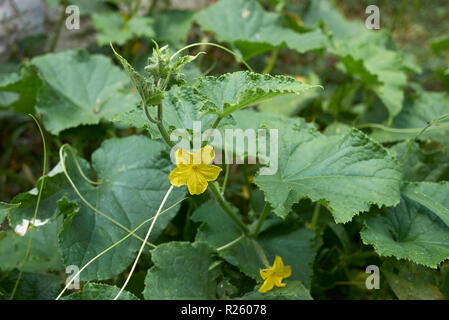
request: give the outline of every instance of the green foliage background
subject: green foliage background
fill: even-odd
[[[0,65],[0,299],[9,299],[15,287],[14,299],[55,299],[64,286],[66,266],[80,267],[153,216],[170,185],[167,175],[173,168],[161,125],[169,134],[176,129],[193,130],[193,121],[201,121],[202,131],[214,127],[223,132],[227,129],[277,129],[279,133],[279,170],[273,175],[260,175],[261,164],[223,165],[224,173],[217,179],[228,207],[252,234],[244,234],[210,193],[190,197],[185,187],[175,188],[150,238],[139,264],[120,299],[449,299],[449,60],[448,7],[442,0],[429,7],[419,1],[379,1],[381,30],[369,30],[363,25],[369,1],[219,0],[192,11],[171,7],[168,1],[153,1],[149,8],[131,0],[47,0],[45,5],[57,9],[73,3],[81,8],[81,29],[86,22],[94,28],[95,42],[86,39],[84,48],[58,49],[59,28],[45,36],[18,40],[9,60]],[[146,232],[143,227],[89,265],[81,275],[81,290],[69,290],[62,299],[113,299],[124,282]],[[287,286],[261,295],[257,290],[262,282],[258,271],[279,256],[292,268],[292,276],[284,280]],[[34,228],[30,254],[22,268],[32,231],[21,237],[13,231],[24,219],[33,220],[40,187],[44,185],[36,218],[47,223]],[[204,44],[184,50],[173,63],[164,64],[165,58],[153,54],[167,44],[171,54],[191,43],[213,41],[226,49]],[[36,115],[44,126],[50,172],[42,177],[43,140],[28,113]],[[368,290],[365,285],[367,265],[380,266],[380,290]],[[223,150],[242,160],[256,155],[212,141],[216,150]],[[148,108],[149,117],[158,117],[158,103],[164,112],[160,125],[147,120],[143,109]]]

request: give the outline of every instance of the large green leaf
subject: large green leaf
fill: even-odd
[[[92,14],[92,18],[97,31],[97,41],[100,46],[108,44],[111,42],[121,45],[125,44],[129,40],[135,37],[154,37],[155,33],[152,26],[154,22],[152,18],[134,15],[129,20],[117,12],[100,12]]]
[[[347,20],[336,6],[335,6],[328,0],[315,0],[311,2],[303,21],[306,25],[311,26],[317,25],[321,22],[324,22],[326,27],[326,31],[331,32],[334,38],[340,40],[345,40],[363,36],[370,32],[360,20]]]
[[[170,242],[160,245],[152,251],[152,260],[155,265],[148,272],[145,282],[146,285],[143,294],[146,299],[184,299],[188,300],[211,299],[216,299],[216,291],[217,283],[216,281],[217,273],[215,269],[209,270],[214,261],[212,257],[213,251],[210,247],[203,243],[174,242]]]
[[[92,155],[92,164],[98,179],[102,182],[97,186],[91,185],[82,178],[69,151],[64,158],[69,175],[85,199],[99,210],[114,219],[128,229],[134,229],[143,221],[154,216],[170,185],[167,175],[173,165],[159,143],[142,136],[132,136],[127,138],[106,140]],[[126,232],[88,207],[78,196],[62,174],[58,169],[59,173],[52,175],[48,180],[40,207],[38,218],[46,218],[58,211],[65,216],[64,228],[60,235],[60,247],[65,265],[73,265],[82,266],[95,256],[126,235]],[[82,280],[97,280],[108,279],[122,272],[133,260],[141,242],[131,237],[91,264],[81,275]],[[177,210],[173,210],[159,217],[149,241],[154,241],[166,226]],[[11,210],[11,216],[29,217],[31,213],[29,209],[35,198],[35,191],[21,196],[29,207],[18,208]],[[166,204],[167,208],[175,202],[181,199],[185,193],[185,188],[175,188]],[[84,172],[90,173],[86,161],[79,161]],[[145,226],[136,233],[144,238]],[[13,198],[13,203],[19,200]]]
[[[292,274],[289,280],[300,280],[306,287],[310,287],[310,282],[312,274],[312,264],[315,256],[314,237],[314,232],[309,229],[301,228],[296,230],[268,236],[260,238],[256,240],[245,237],[230,247],[219,251],[219,255],[224,258],[227,262],[239,267],[242,272],[254,279],[261,282],[262,280],[259,273],[260,269],[266,268],[263,259],[267,259],[270,264],[273,262],[276,256],[280,256],[286,265],[292,266]],[[222,209],[213,202],[209,201],[196,210],[192,218],[193,220],[204,222],[197,234],[196,241],[205,241],[215,248],[221,247],[239,238],[242,234],[240,230]]]
[[[403,196],[399,205],[394,208],[387,208],[384,213],[378,215],[365,218],[365,227],[361,234],[364,243],[373,245],[376,251],[382,256],[393,256],[399,259],[405,259],[434,268],[441,262],[449,258],[449,223],[447,196],[448,185],[435,183],[416,183],[408,185],[404,185]]]
[[[32,273],[24,272],[22,276],[15,293],[14,298],[16,300],[51,300],[55,299],[62,281],[61,277],[57,275],[49,274]],[[6,275],[0,275],[0,300],[5,300],[9,299],[15,285],[19,273],[17,270]]]
[[[132,109],[138,101],[136,96],[125,89],[129,82],[126,74],[117,67],[106,57],[99,55],[89,55],[83,51],[67,51],[59,53],[43,55],[33,59],[32,63],[39,68],[41,77],[44,81],[37,98],[37,111],[42,114],[45,128],[55,135],[65,129],[75,127],[82,124],[96,124],[101,120],[109,120],[115,115]]]
[[[208,99],[208,104],[203,108],[205,112],[215,113],[221,116],[226,116],[239,109],[275,97],[288,94],[301,94],[308,90],[318,86],[313,86],[305,84],[297,80],[292,77],[279,75],[277,76],[265,75],[249,72],[240,71],[223,75],[219,77],[215,77],[209,76],[200,78],[195,86],[201,95]]]
[[[204,30],[213,31],[217,40],[227,42],[240,51],[245,59],[274,48],[283,47],[287,47],[302,53],[312,50],[322,48],[324,37],[319,29],[301,34],[282,26],[282,18],[279,14],[271,12],[266,12],[260,4],[255,0],[221,0],[216,4],[211,6],[199,12],[196,16],[196,20]]]
[[[120,290],[118,287],[104,284],[96,283],[87,283],[81,291],[75,292],[62,298],[62,300],[112,300],[117,295]],[[138,300],[138,298],[131,293],[124,290],[120,295],[119,300]]]
[[[305,139],[301,137],[301,131],[294,128],[282,127],[278,124],[272,123],[269,128],[279,128],[279,167],[276,173],[272,175],[258,175],[255,179],[255,183],[264,191],[266,198],[272,205],[276,214],[285,217],[289,212],[293,204],[306,197],[314,201],[320,201],[333,213],[336,223],[349,222],[355,214],[369,210],[371,204],[391,206],[399,203],[399,186],[401,178],[401,171],[398,163],[387,151],[367,137],[360,131],[353,129],[343,136],[336,135],[330,136],[320,136],[313,138],[309,135],[303,135]]]
[[[24,267],[24,271],[29,272],[38,272],[51,270],[56,271],[63,269],[61,257],[58,246],[58,234],[61,223],[61,219],[57,219],[49,222],[42,226],[35,227],[32,240],[31,249],[28,260]],[[31,232],[30,230],[23,236],[16,235],[13,230],[8,230],[5,236],[0,239],[0,270],[7,271],[14,269],[20,269],[25,258]]]
[[[37,68],[29,65],[23,67],[19,72],[8,74],[7,76],[0,78],[0,107],[6,107],[14,109],[16,112],[27,113],[34,113],[34,107],[36,103],[36,95],[38,90],[41,85],[41,81],[37,75]]]
[[[404,108],[401,112],[394,120],[390,129],[379,129],[374,131],[370,137],[380,142],[390,142],[407,139],[415,138],[422,129],[428,125],[430,121],[449,113],[449,97],[447,93],[441,92],[428,92],[424,91],[419,93],[412,103],[405,104]],[[449,134],[449,123],[447,119],[436,124],[429,128],[422,134],[418,138],[418,140],[431,140],[436,141],[446,146],[449,146],[449,139],[447,138]]]

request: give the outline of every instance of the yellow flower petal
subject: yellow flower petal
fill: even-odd
[[[277,255],[271,268],[263,269],[260,270],[260,274],[262,278],[265,282],[259,290],[259,291],[263,293],[271,290],[274,286],[281,287],[285,287],[287,283],[282,283],[283,279],[291,276],[292,271],[290,266],[284,266],[282,259]]]
[[[259,292],[264,293],[274,288],[274,283],[271,277],[268,277],[263,284],[259,289]]]
[[[187,186],[190,194],[195,195],[201,194],[205,192],[207,188],[208,184],[207,180],[198,172],[192,168],[191,172],[187,178]]]
[[[213,147],[209,145],[206,145],[206,146],[202,148],[195,153],[193,157],[194,164],[210,164],[213,160],[215,156]]]
[[[280,276],[284,278],[287,278],[291,276],[292,272],[291,266],[285,266],[282,271],[282,272],[279,273]]]
[[[276,285],[278,287],[284,287],[287,285],[284,283],[282,283],[282,277],[279,277],[275,276],[273,277],[272,278],[275,286]]]
[[[202,165],[198,165],[197,169],[200,174],[208,181],[213,181],[217,179],[219,175],[222,170],[222,168],[214,165],[200,164]]]
[[[179,165],[179,166],[171,171],[168,177],[170,181],[171,184],[177,187],[181,186],[186,184],[189,175],[189,171],[191,170],[190,166],[184,165]]]
[[[271,276],[273,272],[272,268],[268,268],[266,269],[262,269],[260,270],[260,274],[263,280],[264,280]]]
[[[175,154],[176,160],[176,164],[192,164],[193,162],[193,154],[183,149],[178,149]]]
[[[280,270],[281,270],[285,267],[284,266],[282,259],[278,256],[276,256],[276,257],[273,264],[273,268],[275,271]]]

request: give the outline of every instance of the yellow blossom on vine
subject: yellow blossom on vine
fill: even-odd
[[[175,154],[177,167],[170,172],[169,177],[171,184],[178,187],[187,184],[188,189],[190,194],[195,195],[203,193],[206,191],[208,185],[208,181],[212,181],[216,180],[222,169],[215,165],[210,164],[215,157],[214,150],[212,146],[207,145],[193,154],[183,149],[178,149]]]
[[[260,287],[259,292],[264,293],[270,290],[275,286],[280,287],[284,287],[287,285],[284,283],[282,283],[283,278],[291,277],[291,266],[284,266],[282,259],[277,255],[271,268],[269,268],[260,270],[260,274],[265,283]]]

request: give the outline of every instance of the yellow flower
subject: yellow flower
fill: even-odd
[[[207,189],[208,181],[216,180],[222,170],[220,167],[210,164],[214,158],[214,150],[212,146],[207,145],[199,150],[194,154],[182,149],[178,149],[176,152],[176,162],[177,166],[169,175],[169,179],[171,184],[178,187],[187,184],[188,189],[190,194],[195,195],[203,193]]]
[[[282,283],[283,278],[291,277],[291,266],[284,266],[282,259],[277,255],[271,268],[269,268],[260,270],[260,274],[263,280],[265,280],[262,286],[260,287],[259,292],[264,293],[272,289],[273,289],[274,285],[278,287],[284,287],[287,285],[284,283]]]

